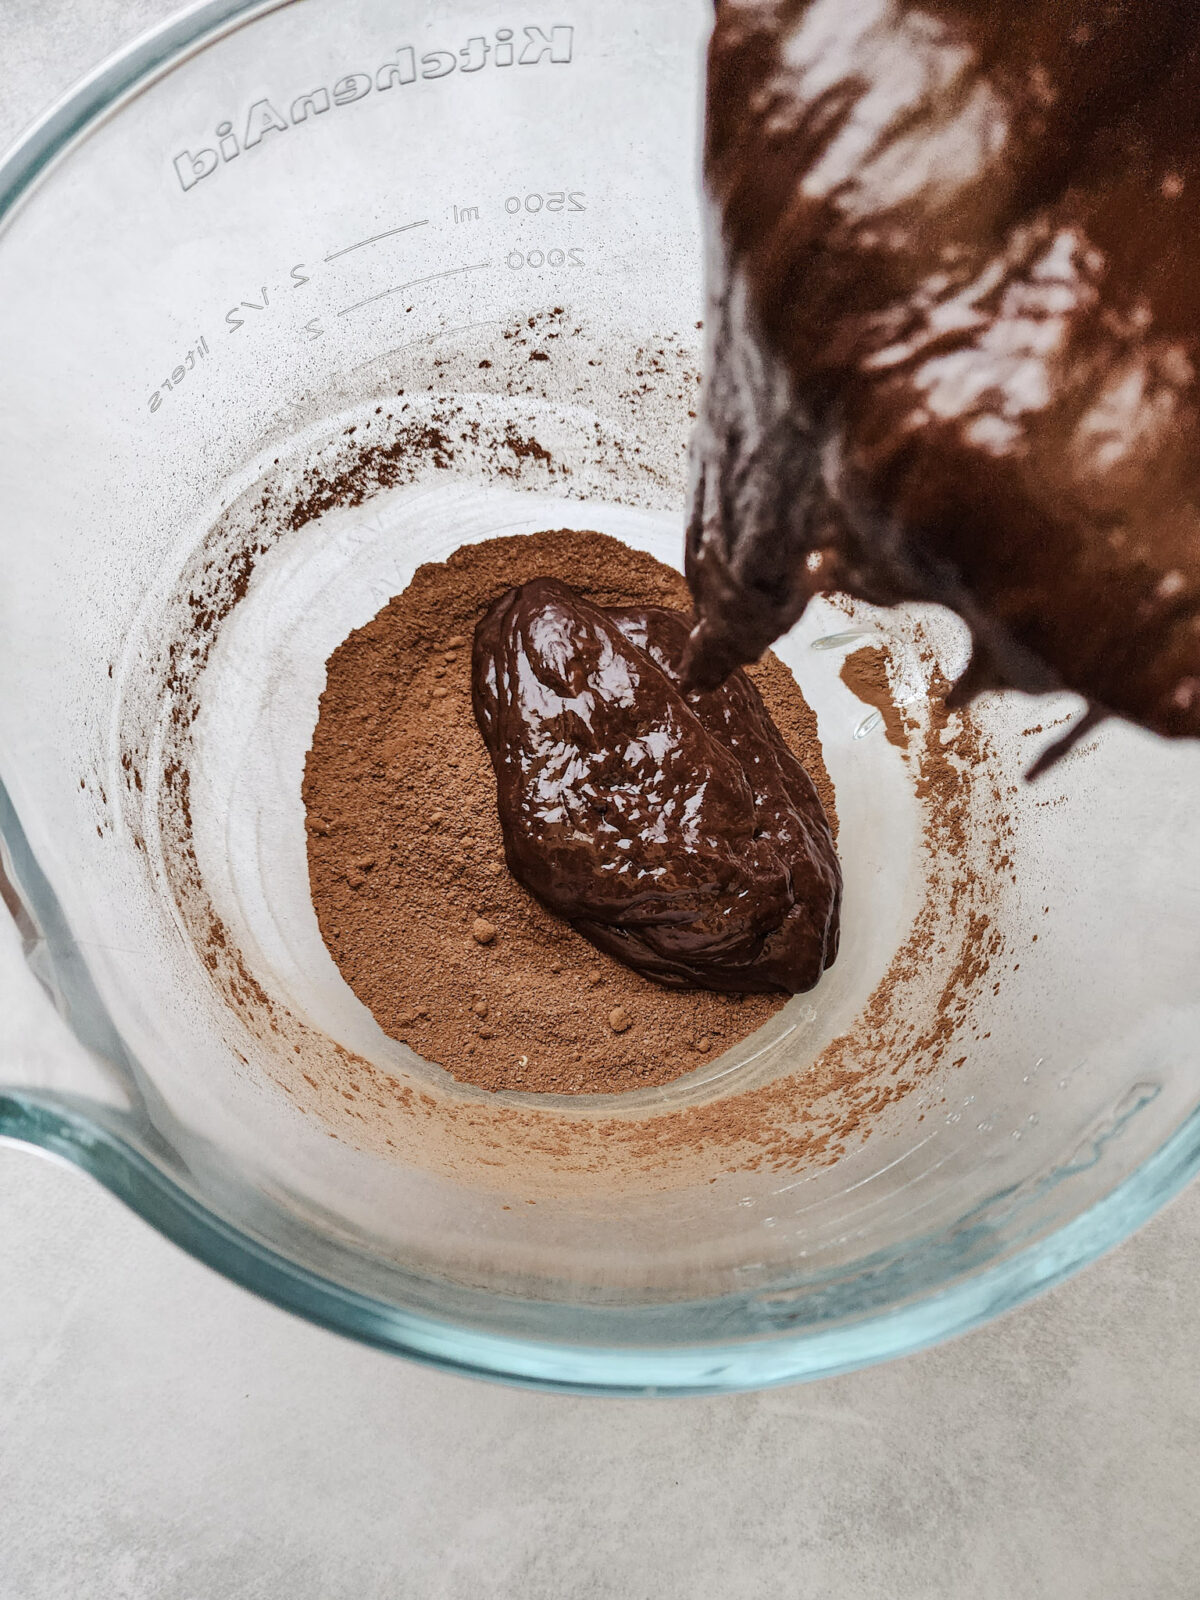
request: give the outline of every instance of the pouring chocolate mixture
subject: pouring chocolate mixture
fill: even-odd
[[[1200,231],[1200,27],[1194,6],[1174,0],[1026,0],[1015,8],[972,0],[719,0],[709,55],[705,171],[711,206],[707,378],[695,439],[686,567],[698,614],[685,665],[692,684],[710,688],[792,626],[813,594],[837,589],[876,603],[929,600],[953,607],[971,627],[975,647],[957,699],[989,687],[1077,690],[1092,703],[1086,724],[1113,711],[1166,735],[1200,735],[1200,428],[1195,377],[1200,316],[1195,257]]]

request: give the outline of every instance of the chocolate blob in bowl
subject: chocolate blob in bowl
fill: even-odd
[[[837,953],[841,874],[827,818],[808,774],[787,748],[755,687],[740,670],[715,691],[685,693],[679,671],[689,632],[688,618],[665,608],[607,609],[594,605],[558,579],[538,579],[502,594],[476,628],[472,673],[474,711],[494,767],[507,863],[520,882],[597,947],[664,985],[734,992],[800,992],[812,988]]]

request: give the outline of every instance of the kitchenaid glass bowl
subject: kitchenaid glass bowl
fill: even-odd
[[[666,1089],[567,1102],[475,1092],[386,1038],[337,974],[308,903],[300,780],[329,651],[404,586],[417,563],[497,533],[594,526],[677,563],[702,323],[696,151],[706,10],[703,0],[520,7],[410,0],[298,0],[195,8],[102,68],[35,128],[0,170],[0,452],[3,490],[0,742],[6,894],[31,964],[70,1027],[51,1067],[0,1063],[0,1133],[75,1161],[167,1235],[236,1281],[328,1327],[449,1368],[562,1388],[611,1392],[727,1390],[847,1370],[969,1328],[1064,1276],[1128,1233],[1187,1181],[1199,1159],[1196,973],[1200,965],[1200,753],[1113,725],[1036,787],[1020,773],[1073,704],[994,695],[979,707],[980,756],[967,775],[994,830],[965,887],[922,831],[914,771],[839,676],[847,651],[869,636],[889,637],[916,721],[926,716],[930,648],[962,656],[953,622],[816,606],[780,649],[816,710],[838,801],[847,883],[842,956],[818,990],[793,1000],[764,1031]],[[930,1005],[937,1027],[871,1035],[878,1081],[912,1081],[820,1157],[701,1155],[690,1165],[652,1156],[661,1120],[805,1073],[882,993],[884,1009]],[[971,964],[983,894],[993,970]],[[968,973],[970,1004],[936,1007]],[[899,981],[879,987],[902,946],[911,956]],[[939,871],[943,900],[920,920]]]

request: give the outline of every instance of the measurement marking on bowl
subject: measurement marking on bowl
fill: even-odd
[[[378,245],[380,238],[392,238],[396,234],[406,234],[411,227],[429,227],[429,218],[423,215],[420,222],[402,222],[399,227],[390,227],[380,234],[371,234],[371,238],[359,238],[357,245],[348,245],[342,250],[334,250],[330,256],[326,256],[325,261],[335,261],[340,256],[349,256],[351,250],[362,250],[367,245]]]
[[[397,285],[338,310],[336,315],[341,316],[387,297],[444,278],[486,268],[493,263],[485,261],[449,269]]]
[[[505,324],[501,318],[489,318],[483,320],[440,328],[427,336],[430,342],[435,343],[462,332],[488,327],[502,328]],[[380,360],[396,356],[411,348],[411,343],[406,341],[374,354],[352,367],[345,369],[344,377],[348,378],[359,372],[375,368]],[[515,519],[496,526],[496,533],[508,531],[520,532],[525,530],[528,524],[525,520]]]

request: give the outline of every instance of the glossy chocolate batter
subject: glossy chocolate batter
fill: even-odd
[[[812,783],[779,734],[757,690],[743,672],[735,671],[713,693],[683,693],[679,668],[690,628],[683,614],[662,608],[606,609],[591,603],[560,580],[539,578],[501,595],[476,628],[472,672],[474,711],[493,764],[508,867],[522,884],[599,948],[664,985],[732,992],[798,992],[811,988],[836,954],[841,877],[828,822]]]
[[[719,0],[709,59],[705,167],[711,211],[708,375],[693,450],[694,489],[686,567],[699,618],[686,661],[691,682],[710,687],[792,625],[814,592],[839,589],[872,601],[934,600],[954,607],[973,628],[976,652],[957,695],[1006,684],[1037,691],[1063,685],[1164,735],[1200,735],[1200,429],[1196,377],[1200,323],[1200,12],[1190,0],[1013,0]]]

